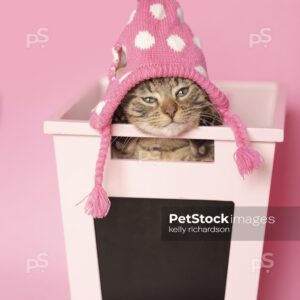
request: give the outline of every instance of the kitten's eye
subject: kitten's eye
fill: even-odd
[[[150,97],[144,97],[146,98],[142,98],[145,103],[150,104],[156,103],[158,100],[156,98]]]
[[[181,89],[176,93],[176,97],[183,97],[187,95],[189,91],[189,89],[190,88],[186,87]]]

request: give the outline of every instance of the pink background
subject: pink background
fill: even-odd
[[[0,157],[1,208],[0,227],[1,232],[0,269],[1,282],[0,299],[11,300],[28,299],[33,300],[50,299],[69,300],[63,237],[54,155],[51,137],[43,135],[41,122],[72,97],[76,96],[94,80],[105,73],[111,62],[111,48],[128,16],[135,6],[135,0],[110,0],[106,2],[100,0],[72,1],[39,1],[35,0],[21,1],[10,0],[0,9],[0,35],[1,39],[0,58]],[[257,0],[247,1],[233,0],[221,1],[181,0],[187,19],[195,33],[200,35],[207,58],[209,71],[213,79],[231,80],[275,80],[281,82],[288,90],[288,111],[285,144],[279,145],[276,157],[271,203],[275,205],[297,206],[299,197],[300,159],[299,129],[300,125],[300,89],[299,85],[300,71],[300,2],[296,0]],[[268,242],[264,250],[273,254],[275,266],[262,272],[259,299],[268,300],[299,299],[300,242]],[[36,44],[26,48],[26,35],[37,32],[39,28],[48,28],[49,41],[43,45]],[[269,43],[261,43],[249,48],[249,35],[259,33],[262,28],[269,28],[272,39]],[[26,266],[28,259],[36,259],[39,253],[47,253],[47,266],[27,271]]]

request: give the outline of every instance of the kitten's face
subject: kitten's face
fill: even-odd
[[[141,83],[131,90],[123,101],[122,104],[126,117],[130,123],[134,124],[137,128],[146,133],[158,136],[172,137],[177,136],[183,133],[199,126],[201,115],[208,107],[212,107],[207,95],[197,84],[190,80],[181,78],[158,78],[145,81]]]

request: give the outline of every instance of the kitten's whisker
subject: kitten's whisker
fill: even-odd
[[[218,124],[222,124],[222,120],[216,118],[210,117],[203,117],[205,118],[201,118],[200,121],[201,122],[206,122],[212,125],[213,125],[217,122]]]
[[[201,113],[200,120],[200,121],[205,122],[203,121],[207,122],[209,121],[204,118],[209,118],[211,119],[211,123],[213,123],[213,121],[217,121],[221,123],[223,123],[223,121],[220,116],[214,114],[208,113],[203,113],[202,115]]]
[[[217,114],[207,113],[202,113],[201,116],[204,116],[211,117],[218,120],[222,121],[221,117]]]
[[[200,105],[199,108],[204,109],[202,108],[214,107],[212,103],[208,102],[204,105]]]
[[[127,142],[130,138],[131,137],[126,137],[124,142],[122,146],[123,146],[122,149],[122,151],[126,148]]]
[[[114,137],[111,141],[111,145],[112,145],[117,142],[117,140],[121,137],[118,136],[116,137]]]
[[[193,107],[197,106],[203,108],[210,107],[214,107],[212,103],[208,101],[205,101],[203,104],[203,101],[199,102],[200,103],[195,102],[193,103]]]
[[[124,144],[122,151],[123,150],[128,146],[128,145],[133,138],[132,137],[128,137]]]

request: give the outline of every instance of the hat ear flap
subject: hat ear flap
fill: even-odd
[[[119,51],[119,58],[120,56],[119,64],[116,71],[117,72],[117,76],[127,65],[127,54],[126,50],[127,51],[125,46],[122,46],[120,50]]]
[[[259,153],[255,150],[251,148],[248,135],[246,128],[238,117],[229,111],[223,113],[223,119],[225,124],[229,126],[233,130],[238,148],[234,155],[234,158],[238,167],[240,173],[242,177],[250,174],[253,170],[257,169],[262,165],[263,159]]]
[[[117,44],[118,45],[114,46],[112,50],[113,54],[113,64],[111,68],[110,78],[113,80],[122,74],[122,72],[127,65],[127,50],[125,46]]]

